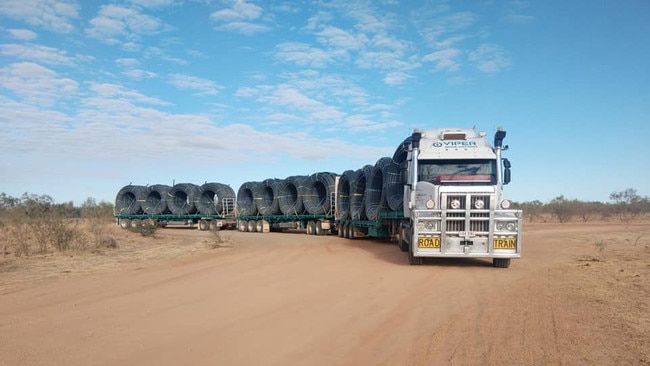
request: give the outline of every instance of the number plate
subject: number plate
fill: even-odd
[[[440,238],[436,237],[429,238],[427,237],[422,237],[418,239],[418,247],[421,248],[440,248]]]
[[[502,238],[496,239],[495,237],[493,245],[494,249],[516,249],[517,245],[516,240],[516,238]]]

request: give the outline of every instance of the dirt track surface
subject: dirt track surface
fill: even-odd
[[[171,258],[148,256],[139,259],[117,260],[109,256],[100,257],[107,263],[94,270],[82,266],[57,270],[58,275],[33,276],[10,265],[0,273],[0,365],[562,365],[650,365],[650,225],[596,224],[528,224],[525,228],[523,259],[513,261],[510,269],[495,269],[487,260],[432,260],[421,266],[409,266],[406,256],[394,244],[369,240],[348,240],[334,236],[318,237],[298,234],[222,232],[231,249],[194,249],[211,234],[194,230],[164,229],[161,237],[151,242],[126,234],[129,239],[155,248],[185,248],[184,255]]]

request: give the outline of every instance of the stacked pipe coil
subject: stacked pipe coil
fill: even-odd
[[[168,207],[172,214],[179,215],[194,214],[198,212],[196,204],[201,194],[201,187],[191,183],[178,183],[171,187],[168,193],[168,199],[167,201]]]
[[[336,206],[338,213],[339,219],[350,219],[350,211],[351,205],[350,201],[351,189],[351,183],[356,177],[356,172],[352,170],[346,170],[341,176],[339,180],[337,192],[336,202]]]
[[[239,214],[244,215],[255,215],[258,213],[254,198],[254,192],[257,188],[256,187],[262,183],[260,182],[245,182],[239,187],[237,195],[237,207]]]
[[[275,215],[280,213],[278,198],[278,179],[266,179],[256,186],[253,191],[253,196],[257,210],[260,215]]]
[[[312,174],[309,178],[309,182],[307,185],[307,189],[303,197],[303,202],[305,209],[308,213],[313,215],[320,214],[327,214],[331,212],[333,194],[335,190],[336,173],[320,172]]]
[[[350,206],[350,215],[353,220],[366,220],[365,207],[365,195],[367,182],[373,169],[373,165],[367,165],[356,171],[356,177],[351,183]]]
[[[138,214],[142,213],[142,204],[146,198],[147,189],[145,186],[133,185],[126,185],[117,192],[115,205],[116,211],[120,214],[124,214],[128,215],[133,214]]]
[[[303,196],[306,189],[305,185],[308,181],[308,176],[291,176],[276,182],[278,195],[277,195],[279,207],[282,214],[289,215],[296,215],[304,213]]]
[[[229,186],[221,183],[212,182],[206,183],[201,186],[201,193],[196,203],[197,211],[203,214],[221,214],[232,211],[234,207],[223,207],[228,204],[226,199],[235,199],[235,195],[234,190]]]
[[[170,188],[170,186],[161,184],[156,184],[148,187],[146,195],[144,202],[141,206],[144,213],[152,215],[157,214],[163,214],[168,212],[168,205],[167,200]]]

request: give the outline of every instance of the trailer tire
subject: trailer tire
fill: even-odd
[[[133,219],[132,221],[131,219],[130,226],[131,228],[135,229],[141,226],[141,220],[139,219]]]
[[[256,230],[256,224],[255,220],[248,220],[247,223],[247,231],[250,232],[255,232]]]
[[[237,227],[240,232],[246,232],[247,230],[247,222],[244,220],[239,220],[237,224]]]
[[[315,226],[316,226],[314,221],[308,221],[307,224],[307,234],[310,235],[314,235],[315,233]]]
[[[120,227],[123,229],[128,229],[131,225],[131,223],[129,219],[121,219],[119,223]]]
[[[314,227],[315,225],[315,232],[314,230],[315,235],[321,236],[319,235],[324,235],[324,231],[322,227],[322,222],[320,221],[316,221]]]
[[[355,236],[354,235],[354,225],[353,227],[352,223],[348,223],[346,227],[346,236],[347,238],[353,240]]]
[[[209,230],[214,231],[219,231],[221,228],[218,224],[216,220],[211,220],[209,223]]]
[[[205,219],[200,219],[198,223],[198,229],[201,231],[205,231],[209,228],[209,224],[208,221],[204,220]]]
[[[340,237],[344,237],[344,224],[339,224],[338,226],[337,224],[337,228],[338,236]]]
[[[508,268],[510,265],[511,259],[509,258],[493,258],[493,266],[497,268]]]

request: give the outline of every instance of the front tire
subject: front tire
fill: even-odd
[[[423,258],[421,257],[415,257],[413,251],[411,244],[410,246],[409,244],[409,264],[412,265],[422,265],[423,263]]]
[[[511,262],[511,258],[493,258],[493,267],[500,268],[507,268],[509,267]]]

